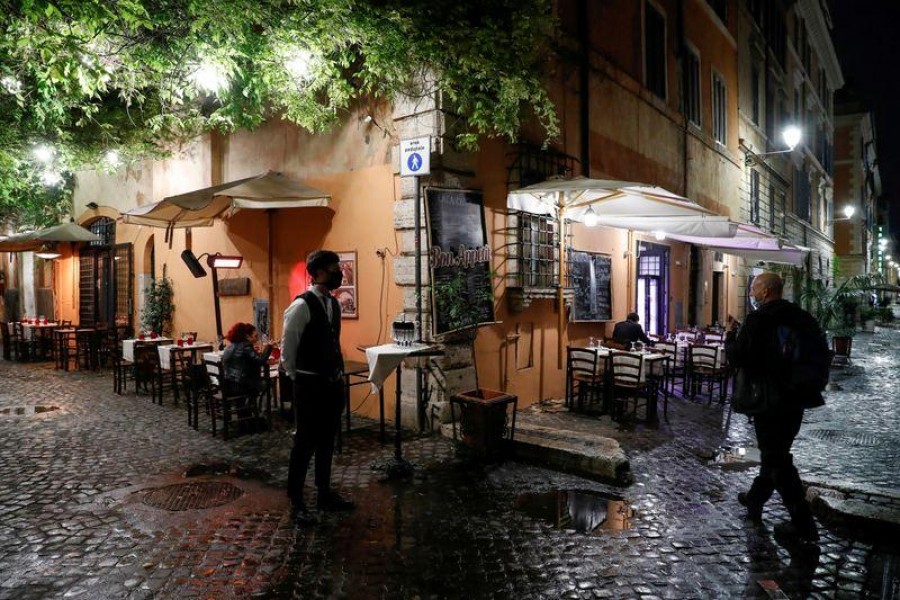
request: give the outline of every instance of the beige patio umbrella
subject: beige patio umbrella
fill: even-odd
[[[10,252],[38,250],[47,243],[64,242],[87,242],[98,241],[102,238],[76,223],[65,223],[36,231],[14,235],[0,241],[0,251]]]
[[[274,172],[270,171],[263,174],[164,198],[153,204],[137,207],[122,214],[122,221],[126,223],[167,228],[166,239],[170,240],[173,228],[181,228],[211,226],[217,218],[226,220],[241,210],[265,210],[268,214],[267,242],[268,246],[268,281],[267,288],[270,307],[272,302],[273,272],[273,215],[275,210],[290,208],[329,207],[331,195]]]
[[[564,308],[565,254],[565,221],[570,220],[637,231],[673,233],[702,237],[734,237],[738,225],[688,199],[657,186],[614,180],[602,180],[577,177],[570,179],[555,178],[510,192],[507,197],[507,208],[537,214],[555,215],[559,221],[560,283],[558,290],[559,313],[558,324],[558,368],[562,368],[564,352],[563,332],[565,328]]]

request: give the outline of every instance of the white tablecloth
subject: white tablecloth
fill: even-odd
[[[25,334],[28,339],[34,339],[38,331],[46,331],[51,330],[57,327],[59,323],[53,322],[49,322],[46,324],[22,324],[23,330],[23,334]]]
[[[210,352],[204,352],[203,357],[204,361],[213,362],[221,366],[222,355],[224,351],[214,351]],[[274,364],[269,364],[269,378],[277,378],[279,373],[279,361],[275,359]],[[212,368],[207,369],[210,373],[214,373]]]
[[[661,375],[665,357],[665,353],[643,352],[644,368],[641,369],[640,380],[643,382],[649,369],[655,375]],[[609,357],[611,350],[608,348],[588,348],[598,353],[598,356],[605,357]],[[637,361],[629,361],[635,364]]]
[[[158,346],[158,350],[160,357],[160,366],[164,369],[170,369],[172,362],[172,354],[173,350],[186,352],[195,351],[210,351],[215,347],[210,343],[195,343],[191,345],[185,344],[182,348],[176,344],[162,344]]]
[[[369,375],[368,379],[372,384],[373,391],[379,391],[387,377],[394,371],[403,359],[415,352],[431,349],[435,347],[424,344],[415,344],[411,346],[400,346],[396,344],[387,344],[366,348],[366,356],[369,367]]]
[[[122,355],[125,360],[132,361],[134,360],[134,348],[137,341],[158,344],[164,344],[168,342],[172,342],[172,338],[165,338],[159,337],[154,340],[149,338],[145,340],[127,339],[122,341]]]

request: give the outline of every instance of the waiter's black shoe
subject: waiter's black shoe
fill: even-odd
[[[756,523],[762,522],[762,506],[756,506],[750,502],[748,493],[744,492],[740,492],[737,496],[738,502],[747,509],[746,518]]]
[[[309,510],[305,504],[302,501],[298,503],[292,503],[291,514],[292,518],[297,525],[304,526],[310,526],[317,523],[317,519]]]
[[[355,502],[346,499],[334,492],[326,492],[328,493],[320,494],[317,500],[317,508],[326,512],[332,512],[349,511],[354,510],[356,506]]]

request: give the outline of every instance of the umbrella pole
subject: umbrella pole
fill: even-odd
[[[266,333],[270,338],[274,338],[275,334],[271,316],[274,312],[273,299],[273,247],[274,243],[273,238],[273,225],[274,209],[267,209],[267,234],[268,256],[268,269],[267,292],[269,312],[268,329]]]

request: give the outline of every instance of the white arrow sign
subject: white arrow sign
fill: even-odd
[[[400,141],[400,176],[404,177],[409,176],[417,176],[430,174],[430,156],[431,150],[430,137],[424,137]]]

